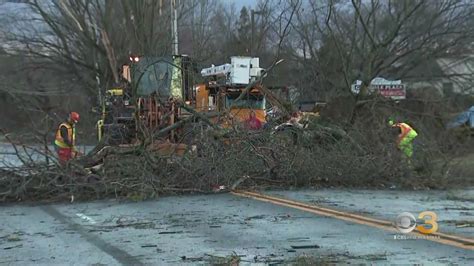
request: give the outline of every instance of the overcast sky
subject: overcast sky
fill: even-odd
[[[237,9],[238,10],[239,10],[244,6],[250,6],[252,7],[256,5],[257,1],[258,0],[219,0],[225,2],[234,3]]]

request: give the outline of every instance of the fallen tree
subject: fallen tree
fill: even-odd
[[[7,138],[14,148],[13,152],[21,161],[21,165],[5,167],[0,171],[0,201],[35,200],[70,200],[115,197],[139,200],[172,193],[207,193],[238,188],[340,186],[358,187],[437,188],[456,185],[449,181],[456,153],[452,153],[452,145],[456,143],[455,138],[450,139],[449,132],[431,129],[439,116],[425,122],[427,116],[399,114],[407,117],[420,133],[424,145],[417,147],[413,161],[405,160],[395,146],[393,134],[385,119],[390,111],[399,110],[390,101],[375,99],[363,104],[358,108],[356,118],[352,126],[332,120],[330,116],[310,116],[299,126],[291,126],[279,131],[271,127],[256,131],[250,131],[238,125],[225,129],[213,125],[200,114],[196,114],[180,122],[156,132],[153,138],[142,137],[136,145],[99,147],[86,156],[69,162],[66,167],[59,166],[53,152],[25,145]],[[193,135],[192,145],[170,144],[165,141],[155,142],[168,132],[186,124]],[[443,139],[444,145],[427,145]],[[472,178],[461,181],[458,186],[472,182]],[[39,160],[32,155],[34,150],[44,159]]]

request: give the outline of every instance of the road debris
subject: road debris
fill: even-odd
[[[293,249],[317,249],[321,247],[318,245],[291,245],[290,247]]]
[[[202,257],[191,257],[181,256],[180,258],[182,259],[180,260],[193,262],[203,261],[205,259]]]
[[[265,215],[254,215],[256,216],[251,216],[244,219],[246,221],[254,220],[259,219],[263,219],[267,216]]]
[[[459,228],[474,227],[474,221],[457,221],[456,223],[456,227]]]
[[[184,232],[182,231],[163,231],[161,232],[157,233],[159,234],[179,234]]]
[[[146,245],[141,245],[142,248],[157,247],[157,245],[155,244],[144,244]]]
[[[240,264],[241,259],[239,255],[236,254],[238,253],[233,252],[233,254],[228,256],[218,256],[210,254],[205,254],[207,262],[212,265],[225,265],[236,266]]]
[[[21,232],[16,232],[14,233],[0,237],[0,239],[6,239],[6,241],[11,242],[21,241],[20,235],[21,236],[25,234]]]
[[[140,219],[136,217],[130,216],[123,216],[109,220],[104,221],[104,223],[112,223],[112,225],[106,225],[102,227],[109,228],[115,228],[132,227],[136,229],[148,229],[155,228],[155,223],[151,221],[144,219]]]
[[[96,224],[96,221],[90,217],[82,213],[77,213],[76,216],[77,216],[83,220],[88,222],[92,224]]]
[[[18,236],[20,235],[13,234],[11,235],[7,238],[7,241],[13,242],[16,241],[21,241],[20,237]]]
[[[5,250],[9,250],[10,249],[23,247],[23,244],[18,244],[20,245],[6,247],[2,248]]]

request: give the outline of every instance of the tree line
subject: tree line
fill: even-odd
[[[3,98],[24,99],[26,94],[32,98],[31,105],[47,111],[58,107],[44,98],[52,94],[67,98],[71,94],[88,98],[83,103],[95,103],[98,94],[117,81],[117,69],[128,60],[130,54],[161,56],[171,54],[171,4],[175,1],[178,13],[179,53],[192,56],[201,67],[228,62],[232,55],[259,56],[263,67],[283,58],[284,63],[275,68],[266,80],[269,85],[294,86],[303,96],[324,100],[341,95],[350,95],[350,85],[357,79],[362,81],[360,97],[367,94],[370,81],[378,76],[396,79],[433,79],[439,76],[471,82],[472,74],[434,73],[423,71],[439,58],[469,58],[472,53],[474,15],[474,3],[466,0],[446,0],[442,1],[414,0],[259,0],[252,6],[238,8],[227,1],[211,0],[64,0],[45,1],[17,1],[29,15],[20,16],[14,12],[2,15],[3,24],[8,25],[1,30],[0,37],[8,49],[3,48],[0,52],[4,58],[0,67],[5,70],[0,75],[0,92]]]

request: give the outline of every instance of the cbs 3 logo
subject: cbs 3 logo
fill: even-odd
[[[395,225],[398,230],[403,233],[410,233],[415,229],[421,233],[426,234],[430,234],[438,231],[438,227],[437,220],[438,218],[436,213],[431,211],[425,211],[418,214],[418,222],[414,215],[408,212],[404,212],[398,215],[395,222]]]

